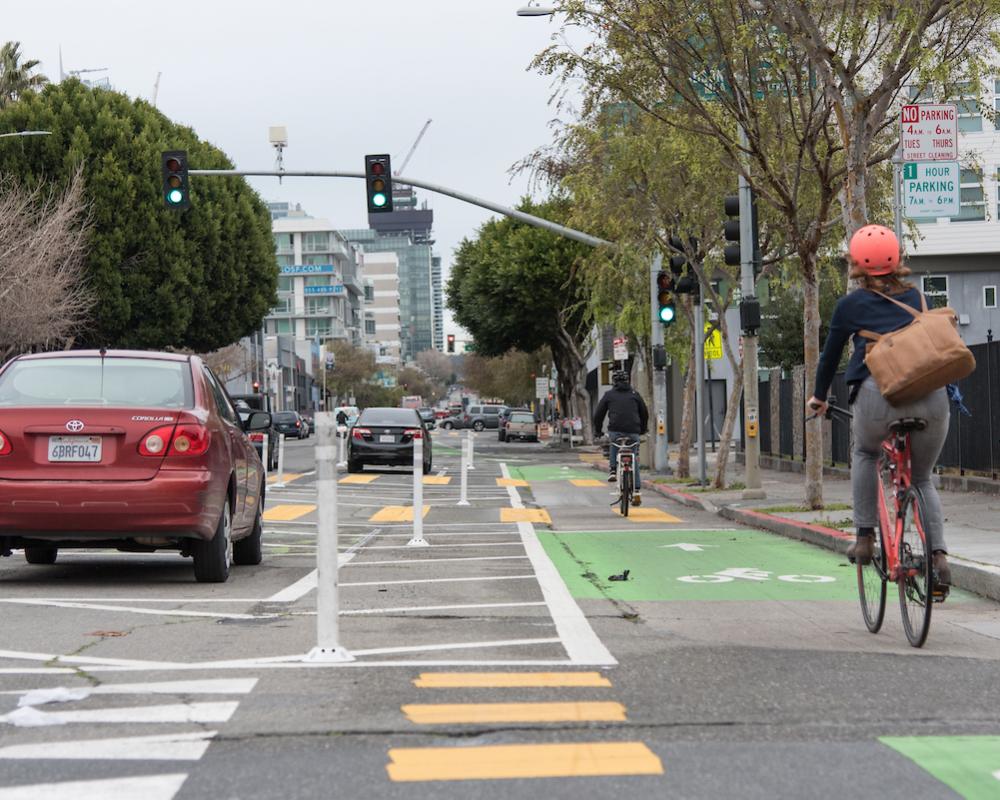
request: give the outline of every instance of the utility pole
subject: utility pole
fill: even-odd
[[[656,362],[661,356],[664,345],[664,326],[661,320],[657,318],[658,296],[657,277],[663,266],[662,253],[656,252],[651,262],[650,283],[651,334],[653,397],[653,407],[652,422],[655,427],[654,432],[653,467],[656,472],[664,472],[668,470],[666,423],[667,403],[666,380],[666,365],[660,366]]]
[[[704,326],[701,285],[694,296],[694,313],[695,363],[694,367],[696,376],[696,423],[699,469],[699,481],[702,486],[707,485],[707,476],[704,425]]]

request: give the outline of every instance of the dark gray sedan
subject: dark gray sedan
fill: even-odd
[[[365,465],[399,466],[412,466],[414,457],[414,438],[423,439],[423,474],[430,474],[432,467],[432,447],[430,433],[416,409],[374,407],[363,410],[352,430],[348,442],[348,472],[354,473],[362,471]]]

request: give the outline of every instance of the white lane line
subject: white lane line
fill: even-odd
[[[6,599],[1,602],[23,605],[53,607],[84,610],[114,611],[148,615],[184,617],[224,618],[239,620],[249,620],[280,616],[276,614],[259,615],[236,613],[193,611],[166,609],[134,608],[133,607],[84,602],[35,600],[31,599]]]
[[[50,742],[35,744],[14,745],[0,748],[0,759],[13,760],[51,759],[64,760],[163,760],[198,761],[207,750],[216,731],[116,738]]]
[[[376,608],[368,609],[341,610],[340,615],[345,616],[419,612],[503,608],[534,607],[546,605],[544,601],[531,602],[490,603],[474,604],[435,605],[429,606]],[[315,615],[316,612],[303,612],[309,615]]]
[[[226,670],[234,669],[277,670],[312,669],[356,667],[401,667],[409,669],[416,667],[573,667],[582,665],[565,658],[558,659],[544,658],[540,659],[423,659],[366,660],[362,659],[351,662],[304,662],[290,661],[274,663],[229,666],[229,665],[207,667],[201,664],[172,664],[168,667],[173,671]],[[113,673],[124,673],[150,671],[148,667],[105,666],[88,668],[88,672]],[[47,670],[51,673],[56,673],[60,670]],[[35,674],[25,672],[16,674]]]
[[[144,683],[114,683],[82,688],[89,695],[167,694],[249,694],[259,680],[255,678],[246,679],[214,679],[152,682]],[[32,691],[47,691],[45,690],[9,690],[0,692],[0,695],[23,695],[30,700]],[[22,705],[36,705],[31,702],[23,702]]]
[[[354,561],[350,567],[381,565],[393,565],[427,563],[458,562],[487,561],[514,560],[527,560],[527,556],[520,555],[506,556],[464,557],[426,558],[419,557],[406,559],[371,561]]]
[[[421,584],[436,583],[467,582],[502,581],[509,580],[528,580],[536,578],[534,574],[526,575],[498,576],[484,576],[453,578],[439,578],[381,581],[351,582],[340,582],[339,587],[355,587]]]
[[[213,603],[242,604],[265,602],[266,598],[195,598],[175,597],[171,598],[127,597],[43,597],[41,598],[31,598],[32,601],[86,603],[93,602],[144,603],[172,603],[184,605],[190,604]],[[23,599],[13,598],[0,598],[0,603],[21,603]]]
[[[239,705],[237,701],[201,702],[145,706],[50,712],[41,711],[33,707],[24,707],[0,717],[0,721],[16,724],[20,715],[29,712],[34,720],[31,725],[71,724],[76,723],[92,724],[149,723],[222,723],[228,721]]]
[[[465,543],[443,544],[429,544],[427,548],[447,549],[475,547],[521,547],[520,539],[507,542],[479,542]],[[412,548],[407,545],[377,545],[365,547],[366,551],[385,550],[397,550],[412,551]]]
[[[118,800],[172,800],[186,779],[188,774],[178,773],[159,775],[113,779],[47,783],[0,788],[0,800],[107,800],[111,798]]]
[[[268,598],[268,602],[285,602],[290,603],[295,602],[316,588],[318,584],[318,570],[314,569],[302,578]],[[338,557],[338,569],[352,561],[355,555],[354,553],[340,553]]]
[[[6,658],[20,660],[49,662],[56,661],[66,664],[75,664],[115,666],[122,667],[133,666],[148,667],[152,664],[159,664],[165,667],[171,666],[173,662],[158,662],[130,659],[118,659],[88,656],[64,655],[5,650],[0,650],[0,658]]]
[[[596,634],[580,608],[573,598],[555,566],[542,546],[531,523],[522,522],[518,524],[526,553],[530,559],[546,602],[560,638],[571,660],[578,664],[614,666],[618,663]]]
[[[512,486],[507,486],[506,488],[510,501],[511,506],[514,508],[525,508],[516,487]],[[503,478],[510,479],[510,473],[506,463],[501,463],[500,467]]]

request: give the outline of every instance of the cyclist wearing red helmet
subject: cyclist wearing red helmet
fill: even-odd
[[[951,579],[946,557],[940,500],[931,475],[947,436],[950,418],[947,393],[944,388],[936,390],[920,400],[900,406],[892,406],[883,398],[864,361],[867,340],[858,334],[863,330],[884,334],[904,327],[912,321],[912,315],[877,293],[881,293],[921,311],[921,293],[902,279],[911,271],[901,264],[899,242],[892,230],[878,225],[866,225],[856,232],[849,243],[850,278],[857,280],[859,287],[839,300],[832,317],[828,335],[818,366],[814,391],[807,404],[810,412],[825,413],[827,394],[848,339],[854,336],[854,348],[846,373],[847,384],[851,387],[849,402],[855,406],[852,425],[854,445],[851,469],[854,517],[858,537],[848,550],[850,560],[868,564],[873,557],[874,531],[878,523],[877,486],[877,463],[881,442],[889,432],[888,425],[902,417],[914,417],[926,420],[926,429],[911,432],[911,467],[913,484],[921,493],[923,522],[938,579],[942,584],[950,584]]]

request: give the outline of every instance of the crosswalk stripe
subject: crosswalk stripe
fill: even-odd
[[[171,800],[187,778],[187,774],[180,773],[115,779],[62,782],[0,788],[0,800],[88,800],[107,800],[111,798],[118,800]]]
[[[605,485],[602,481],[595,479],[571,479],[570,483],[575,486],[583,488],[590,487],[601,487]]]
[[[338,482],[341,484],[370,484],[376,480],[381,476],[373,474],[366,475],[362,474],[354,474],[343,478]]]
[[[399,506],[389,505],[383,507],[369,518],[369,522],[398,522],[413,521],[414,517],[414,511],[413,506]],[[422,517],[426,517],[430,509],[430,505],[423,505]]]
[[[519,479],[507,478],[495,478],[497,487],[528,487],[529,485],[528,481]]]
[[[411,704],[402,706],[401,710],[412,723],[419,724],[533,723],[560,722],[626,722],[626,708],[619,702],[595,702],[490,703],[474,704]]]
[[[399,748],[390,750],[387,771],[391,780],[398,782],[442,780],[469,780],[663,774],[662,761],[642,742],[497,745],[474,747]]]
[[[264,511],[263,518],[266,521],[289,521],[294,520],[313,512],[318,507],[314,504],[283,504],[274,506]]]
[[[196,761],[203,757],[217,731],[203,732],[131,737],[48,742],[35,744],[15,745],[0,748],[0,759],[34,760],[45,759],[74,760],[171,760]]]
[[[186,680],[165,682],[105,684],[93,687],[80,687],[79,690],[87,695],[158,694],[246,694],[252,691],[258,680],[257,678],[237,679],[220,679]],[[61,688],[54,690],[44,689],[22,690],[11,690],[0,692],[3,695],[23,695],[20,705],[36,705],[52,702],[45,697],[52,691],[60,692]]]
[[[303,475],[299,473],[285,473],[282,477],[285,484],[292,482],[301,478]],[[275,474],[268,477],[267,481],[269,485],[278,482],[278,475]]]
[[[423,485],[449,485],[453,478],[449,476],[423,476]]]
[[[681,519],[657,508],[640,508],[630,507],[627,519],[637,522],[658,522],[681,523]],[[615,513],[620,516],[620,510],[615,507]]]
[[[597,672],[543,672],[537,673],[515,672],[443,672],[439,673],[423,673],[412,683],[419,688],[543,688],[612,687],[611,682],[604,676]]]
[[[527,522],[547,524],[551,524],[551,519],[546,509],[534,508],[500,508],[500,521],[504,523]]]

